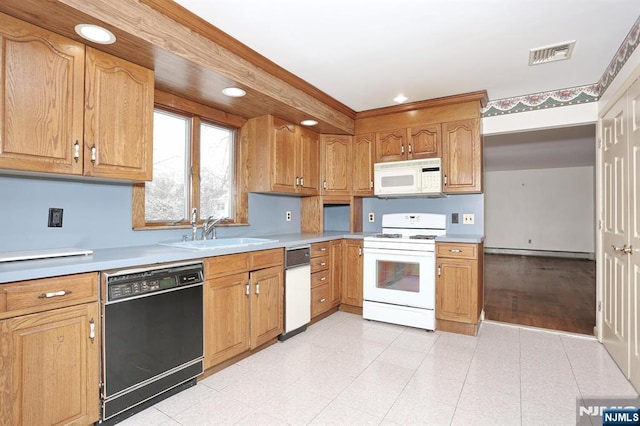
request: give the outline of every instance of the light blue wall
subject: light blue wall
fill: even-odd
[[[0,176],[0,251],[11,251],[62,247],[99,248],[152,244],[167,240],[177,240],[191,231],[187,229],[132,231],[131,226],[131,185],[120,184],[4,176]],[[254,235],[295,233],[300,231],[300,203],[299,198],[273,195],[249,194],[249,226],[220,228],[218,232],[219,237]],[[49,207],[63,208],[63,228],[47,228]],[[292,211],[292,219],[289,223],[284,220],[286,210]]]
[[[451,234],[479,234],[484,235],[484,194],[470,194],[466,195],[450,195],[444,198],[400,198],[392,199],[364,198],[363,203],[363,232],[379,232],[381,228],[381,219],[383,214],[388,213],[438,213],[447,215],[447,232]],[[462,213],[475,213],[474,225],[462,225]],[[459,224],[451,224],[451,213],[459,213]],[[374,213],[375,220],[372,224],[368,220],[368,215],[370,211]]]
[[[324,205],[323,210],[323,223],[324,231],[342,231],[349,232],[350,224],[350,209],[349,205]]]

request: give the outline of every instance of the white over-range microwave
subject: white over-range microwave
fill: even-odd
[[[379,197],[395,197],[412,196],[443,197],[442,188],[442,177],[441,158],[430,158],[424,159],[392,162],[378,163],[374,163],[374,194]]]

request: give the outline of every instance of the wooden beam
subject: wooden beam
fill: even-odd
[[[349,134],[354,133],[354,119],[346,114],[330,107],[312,96],[284,81],[278,75],[273,75],[225,48],[193,29],[182,24],[139,0],[93,0],[89,2],[85,0],[57,0],[61,3],[119,29],[172,54],[238,83],[242,86],[290,106],[307,115]]]

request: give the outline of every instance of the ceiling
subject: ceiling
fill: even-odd
[[[636,0],[377,0],[272,0],[177,0],[178,3],[267,58],[354,110],[359,111],[394,105],[393,98],[402,93],[411,102],[486,89],[490,100],[505,98],[596,83],[640,14],[640,1]],[[571,60],[528,67],[529,49],[576,40]]]

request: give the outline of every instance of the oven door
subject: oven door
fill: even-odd
[[[412,251],[369,248],[364,247],[363,290],[364,300],[429,309],[435,309],[435,253],[426,251]]]

